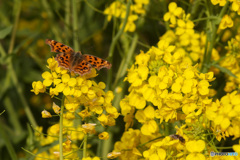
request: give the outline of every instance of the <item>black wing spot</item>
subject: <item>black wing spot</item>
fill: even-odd
[[[92,61],[90,60],[87,62],[92,63]]]
[[[103,62],[105,61],[101,60],[101,64],[105,63]]]
[[[64,58],[62,57],[60,57],[60,60],[64,60]]]
[[[61,47],[65,46],[63,45],[63,44],[59,46]]]
[[[68,59],[68,56],[65,57]],[[65,52],[64,49],[63,52]]]
[[[65,52],[64,48],[62,51]]]
[[[87,70],[89,68],[85,67],[84,66],[84,70]]]
[[[57,52],[59,52],[58,48],[56,51]]]
[[[91,55],[90,57],[89,55],[89,59],[92,59]]]
[[[56,45],[58,43],[56,41],[52,44]]]
[[[94,57],[95,61],[97,61],[97,57]]]

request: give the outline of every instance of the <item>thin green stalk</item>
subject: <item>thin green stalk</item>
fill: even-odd
[[[5,131],[4,122],[3,123],[0,119],[0,127],[1,125],[0,130],[0,132],[1,138],[4,142],[11,158],[13,160],[18,160],[17,155],[12,144],[11,143],[10,137],[8,135]]]
[[[13,50],[15,41],[16,35],[17,30],[20,16],[21,8],[21,0],[15,0],[14,3],[15,3],[14,7],[14,11],[17,13],[14,13],[15,15],[13,30],[11,35],[10,46],[9,44],[8,54],[11,54]]]
[[[112,136],[113,138],[112,134],[114,134],[112,132],[108,132],[109,134],[109,139],[104,141],[103,145],[102,149],[103,147],[102,154],[103,160],[107,160],[106,154],[107,155],[108,154],[110,149],[112,146]]]
[[[132,3],[132,2],[133,1],[129,0],[127,4],[126,10],[126,14],[123,24],[122,28],[119,30],[115,37],[114,37],[109,50],[109,60],[111,64],[112,62],[113,55],[116,45],[116,44],[118,40],[124,31],[125,27],[127,23],[128,18],[130,11],[130,7]],[[109,70],[109,74],[107,80],[107,85],[106,90],[108,90],[111,82],[112,80],[112,70],[113,69]]]
[[[26,99],[25,100],[24,93],[21,86],[19,84],[15,71],[13,68],[12,63],[9,63],[8,68],[9,66],[9,71],[11,75],[12,80],[14,85],[17,90],[18,95],[22,103],[26,114],[32,126],[35,128],[38,126],[31,111]]]
[[[64,102],[65,96],[62,97],[61,106],[60,118],[59,125],[59,148],[60,146],[59,151],[60,155],[59,153],[60,159],[61,160],[63,160],[63,120],[64,106]]]
[[[195,23],[196,22],[197,22],[209,20],[218,20],[219,18],[215,16],[211,16],[209,17],[199,18],[191,21]]]
[[[20,135],[22,132],[22,128],[20,122],[18,118],[17,112],[15,110],[10,98],[7,95],[5,99],[4,98],[4,103],[6,107],[7,105],[6,109],[9,116],[9,120],[12,125],[14,129],[14,132],[16,136]]]
[[[132,2],[133,1],[129,0],[127,4],[126,10],[126,14],[123,24],[122,28],[121,28],[113,39],[113,40],[110,47],[109,54],[109,61],[112,62],[112,59],[116,44],[118,40],[124,31],[125,27],[127,23],[128,18],[130,11],[130,7]]]
[[[65,0],[65,20],[64,18],[65,23],[64,30],[65,30],[65,34],[67,38],[65,39],[69,40],[69,35],[70,31],[69,33],[70,19],[71,14],[70,10],[70,6],[71,4],[69,0]]]
[[[80,49],[78,43],[78,22],[77,24],[78,20],[77,11],[77,6],[78,6],[76,2],[77,2],[76,0],[72,0],[72,12],[73,18],[72,16],[73,20],[73,41],[74,49],[75,51],[79,51]]]
[[[83,149],[83,158],[86,158],[87,156],[87,139],[88,137],[87,132],[84,136],[84,140]]]
[[[206,73],[208,70],[210,66],[211,57],[212,53],[212,51],[216,42],[216,38],[218,26],[220,22],[221,21],[217,22],[215,21],[217,20],[210,21],[212,20],[208,19],[208,27],[210,27],[211,33],[210,31],[207,35],[207,39],[206,43],[208,44],[209,41],[209,48],[207,44],[205,49],[205,53],[203,63],[201,71],[204,73]],[[227,2],[223,8],[222,9],[218,17],[220,18],[218,19],[222,19],[223,16],[226,12],[227,8],[229,4],[229,1],[227,1]],[[209,12],[208,13],[208,17],[210,17]]]
[[[17,91],[20,99],[22,103],[27,116],[30,122],[33,126],[33,127],[37,127],[37,124],[33,116],[25,98],[23,95],[24,95],[22,88],[19,84],[18,81],[15,71],[12,64],[11,58],[9,58],[7,62],[8,64],[8,71],[10,74],[11,78],[13,82],[13,84]],[[18,27],[19,17],[20,19],[21,4],[21,0],[16,0],[14,8],[15,7],[14,11],[16,11],[16,15],[15,15],[13,31],[11,37],[10,43],[8,51],[8,54],[12,54],[12,53],[14,46],[16,36],[16,32]],[[5,52],[1,52],[2,55],[6,57]]]
[[[103,11],[100,10],[96,8],[91,4],[87,1],[89,0],[84,0],[87,5],[93,10],[99,13],[103,14]]]
[[[62,41],[59,33],[60,33],[58,29],[57,25],[55,25],[55,21],[53,13],[51,12],[52,10],[49,5],[47,0],[41,0],[43,7],[47,13],[48,16],[53,25],[51,25],[51,29],[54,34],[56,40],[61,42]]]
[[[144,42],[139,41],[137,42],[138,44],[139,45],[148,49],[150,49],[152,47],[148,45],[143,43]],[[133,38],[133,37],[127,34],[125,35],[132,40]]]
[[[126,58],[124,58],[121,62],[120,67],[116,75],[115,81],[114,81],[113,85],[113,89],[115,89],[118,82],[121,77],[122,77],[126,74],[128,66],[129,66],[130,61],[132,58],[138,41],[138,35],[139,34],[135,33],[133,39],[132,38],[132,43],[129,50],[126,54]]]

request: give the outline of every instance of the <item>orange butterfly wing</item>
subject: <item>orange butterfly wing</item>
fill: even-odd
[[[71,69],[71,65],[73,60],[73,54],[69,52],[67,53],[60,53],[56,55],[55,59],[58,63],[59,66],[65,68],[65,69],[69,69],[69,70]]]
[[[92,68],[92,66],[85,60],[81,58],[80,58],[74,63],[76,64],[71,67],[71,71],[72,71],[80,75],[83,75],[90,72]]]
[[[83,60],[84,59],[91,64],[91,66],[99,70],[102,68],[105,68],[110,69],[112,65],[111,64],[111,63],[105,60],[95,56],[85,54],[81,56],[83,56]]]
[[[55,52],[59,53],[60,52],[68,53],[72,53],[75,51],[70,47],[54,40],[46,39],[45,43],[46,41],[46,45],[47,43],[51,48],[51,52]]]

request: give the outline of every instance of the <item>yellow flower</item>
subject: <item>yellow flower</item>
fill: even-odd
[[[94,134],[96,132],[95,128],[96,124],[94,123],[86,123],[88,124],[83,124],[82,127],[86,134],[87,133]]]
[[[185,20],[185,21],[181,19],[180,18],[177,22],[176,35],[182,35],[186,33],[187,34],[194,34],[194,29],[193,31],[194,24],[193,22],[189,20]]]
[[[135,64],[146,66],[147,65],[150,58],[150,55],[148,54],[146,54],[142,51],[140,51],[140,55],[139,53],[135,58],[136,60]]]
[[[38,82],[34,81],[32,84],[33,89],[31,91],[35,93],[37,95],[40,93],[44,93],[46,90],[46,86],[44,85],[43,84],[41,81],[36,81]]]
[[[152,48],[155,53],[157,57],[155,58],[159,59],[165,54],[169,54],[174,51],[175,47],[175,46],[169,44],[169,42],[164,40],[160,40],[157,45],[158,47],[159,48],[154,47]]]
[[[176,6],[178,5],[174,2],[171,2],[168,7],[169,8],[169,12],[165,13],[164,18],[163,16],[164,20],[165,21],[169,21],[170,19],[171,24],[174,25],[175,25],[177,20],[176,21],[176,17],[179,17],[183,12],[182,8]]]
[[[150,135],[157,132],[155,131],[158,131],[158,126],[155,120],[154,119],[155,115],[155,111],[153,107],[151,106],[146,107],[144,110],[138,110],[136,114],[135,113],[135,118],[141,123],[143,123],[143,126],[141,128],[141,132],[145,135]]]
[[[148,68],[144,66],[140,66],[140,68],[139,69],[135,69],[133,65],[128,71],[128,73],[127,78],[124,79],[129,81],[129,83],[132,83],[132,86],[139,86],[144,82],[142,81],[146,80],[149,72]]]
[[[233,150],[239,154],[240,154],[240,142],[239,144],[233,145]]]
[[[233,11],[237,11],[238,15],[240,15],[240,4],[238,0],[230,0],[228,1],[232,2],[232,9]]]
[[[45,110],[44,110],[40,113],[42,113],[42,118],[51,118],[52,117],[51,113]]]
[[[205,158],[203,154],[200,153],[205,149],[205,142],[202,140],[197,140],[199,141],[194,140],[192,141],[190,141],[186,142],[186,148],[190,153],[187,157],[186,159],[189,160],[194,159],[205,160]]]
[[[134,106],[138,109],[143,109],[146,105],[146,101],[140,94],[133,92],[132,91],[129,95],[129,104],[132,106]]]
[[[233,26],[233,22],[230,16],[226,15],[222,18],[222,19],[219,25],[219,29],[223,29],[230,28]]]
[[[53,102],[53,103],[52,107],[55,113],[58,114],[60,113],[60,107]]]
[[[126,11],[125,12],[126,8],[125,5],[119,1],[114,1],[109,7],[104,10],[104,14],[108,15],[107,20],[110,21],[112,17],[113,16],[117,17],[121,17]]]
[[[206,80],[201,80],[198,84],[198,90],[201,95],[208,95],[209,93],[209,88],[208,88],[210,85],[208,81]]]
[[[118,152],[114,151],[112,152],[107,154],[107,158],[112,159],[114,159],[120,156],[121,154],[121,152]]]
[[[126,25],[124,29],[124,32],[130,31],[128,32],[134,32],[136,30],[136,26],[134,22],[135,21],[139,18],[138,17],[137,15],[130,15],[128,18],[127,24]],[[120,29],[122,27],[123,23],[120,25]]]
[[[120,101],[121,113],[125,116],[129,113],[131,112],[132,108],[133,107],[129,105],[128,97],[125,98]]]
[[[212,4],[215,5],[219,4],[220,6],[224,6],[226,4],[226,0],[211,0]]]
[[[103,132],[98,135],[99,139],[104,140],[105,140],[109,139],[109,135],[108,132]]]

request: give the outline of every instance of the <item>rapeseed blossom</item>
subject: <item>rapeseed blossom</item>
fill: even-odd
[[[149,0],[134,0],[134,4],[131,5],[128,18],[127,17],[127,22],[125,28],[124,27],[124,32],[134,32],[136,29],[136,22],[139,18],[139,16],[141,16],[145,14],[146,12],[145,5],[146,7],[149,3]],[[125,16],[126,16],[127,9],[124,2],[119,1],[115,1],[111,3],[109,7],[104,10],[104,14],[107,15],[107,20],[109,21],[113,18],[111,17],[119,18],[121,21],[120,28],[122,28]]]
[[[77,117],[74,115],[79,115],[83,121],[87,122],[94,117],[96,122],[100,125],[107,126],[111,126],[115,125],[115,120],[119,115],[119,114],[116,108],[112,106],[112,101],[114,97],[112,91],[104,92],[106,85],[102,82],[97,83],[89,78],[97,76],[96,71],[93,69],[91,73],[83,76],[77,76],[73,74],[67,72],[67,70],[58,67],[57,63],[54,58],[50,58],[47,60],[50,71],[46,71],[42,74],[43,82],[39,81],[32,83],[33,88],[31,91],[35,93],[36,95],[40,93],[48,92],[52,98],[59,95],[63,95],[62,101],[64,108],[63,115],[61,115],[61,111],[63,108],[61,108],[55,103],[53,103],[52,110],[59,116],[63,117],[63,136],[67,137],[67,141],[63,142],[63,154],[65,158],[78,158],[77,150],[79,150],[76,143],[76,140],[83,140],[84,135],[90,134],[94,134],[98,131],[95,130],[96,123],[88,123],[81,125],[74,125],[74,122]],[[58,140],[60,129],[59,123],[57,123],[48,128],[47,135],[46,137],[42,136],[43,135],[42,130],[38,130],[38,140],[42,146],[50,144]],[[59,153],[59,145],[56,145],[48,150],[49,154],[45,152],[38,154],[38,157],[53,158],[58,158],[60,154]],[[51,118],[52,116],[50,112],[46,110],[42,110],[42,118]],[[108,135],[106,131],[99,135],[99,138],[104,140],[108,139]],[[92,158],[97,160],[98,158]]]
[[[168,21],[170,20],[171,25],[174,25],[172,26],[176,25],[177,22],[176,17],[180,17],[180,16],[183,12],[182,8],[181,7],[177,7],[177,4],[175,2],[171,2],[168,7],[169,10],[166,14],[165,12],[163,19],[164,17],[164,21]]]
[[[129,84],[128,93],[120,102],[121,113],[125,124],[125,131],[119,140],[114,145],[113,151],[104,156],[110,159],[114,158],[135,160],[143,158],[151,160],[174,159],[197,159],[201,160],[208,159],[210,151],[219,150],[212,142],[224,140],[229,137],[234,140],[240,138],[239,116],[240,112],[240,95],[237,90],[240,88],[239,55],[240,38],[237,36],[228,41],[226,47],[214,46],[210,49],[211,43],[208,36],[210,33],[196,31],[196,21],[192,20],[192,15],[186,12],[174,2],[170,2],[168,7],[169,11],[164,14],[163,18],[164,22],[170,22],[169,27],[165,34],[161,36],[155,46],[150,47],[147,51],[140,51],[132,65],[128,70],[125,79]],[[64,96],[63,102],[64,106],[63,134],[66,139],[63,143],[63,153],[66,158],[77,158],[75,151],[80,150],[75,142],[83,140],[86,135],[95,136],[102,140],[109,140],[109,132],[97,133],[97,126],[115,126],[119,114],[116,108],[112,106],[114,95],[112,91],[104,91],[106,85],[102,82],[97,83],[89,78],[96,76],[96,71],[92,70],[91,74],[80,77],[70,73],[59,67],[54,59],[50,58],[48,62],[49,71],[42,73],[43,81],[34,82],[32,91],[36,94],[48,92],[52,98],[60,95]],[[145,7],[149,4],[149,0],[135,0],[131,6],[124,32],[135,32],[139,18],[146,13]],[[121,19],[120,28],[126,15],[126,9],[125,1],[114,1],[103,11],[109,22],[113,17]],[[36,128],[35,136],[42,145],[48,145],[57,141],[61,126],[57,123],[49,127],[46,138],[42,135],[42,127]],[[235,24],[234,16],[225,14],[221,19],[210,18],[211,22],[218,23],[218,32],[225,31]],[[218,92],[213,89],[215,78],[222,71],[229,73],[225,75],[226,84],[223,90],[228,93],[219,98],[214,94]],[[38,155],[48,158],[59,158],[59,144],[49,149],[49,155],[46,151]],[[233,11],[239,12],[239,1],[231,0]],[[55,114],[60,115],[62,110],[55,102],[52,107]],[[212,4],[223,6],[228,2],[224,0],[211,0]],[[75,126],[76,115],[87,123]],[[49,111],[42,111],[43,118],[49,118],[53,116]],[[83,160],[99,160],[99,156],[91,158],[88,154]],[[239,153],[240,144],[232,146],[233,150]],[[228,52],[223,59],[219,56],[224,49]],[[211,63],[205,63],[209,51]],[[115,89],[118,94],[123,90],[120,86]],[[205,65],[208,69],[204,73],[200,73]]]
[[[227,83],[224,89],[228,94],[219,99],[212,98],[216,92],[211,88],[215,78],[215,74],[219,74],[216,68],[212,67],[205,74],[199,71],[203,64],[205,51],[208,45],[206,40],[207,36],[204,32],[198,33],[195,29],[195,23],[190,19],[191,15],[186,13],[182,8],[178,7],[175,2],[171,2],[168,6],[169,10],[164,16],[164,20],[170,22],[170,28],[165,34],[160,37],[158,43],[145,52],[142,51],[137,55],[124,80],[129,82],[128,94],[120,101],[121,112],[124,117],[125,127],[125,131],[120,141],[116,142],[113,151],[120,152],[119,159],[138,159],[143,156],[146,159],[156,159],[156,160],[176,158],[177,159],[197,159],[206,160],[210,152],[216,148],[210,145],[206,139],[207,135],[219,141],[231,136],[235,139],[239,138],[240,134],[239,121],[240,95],[236,90],[239,86],[239,50],[239,35],[229,41],[226,48],[227,52],[225,59],[220,59],[220,48],[213,48],[210,59],[215,62],[219,62],[221,66],[231,71],[236,77],[229,74],[227,77]],[[218,28],[223,30],[233,27],[234,21],[231,16],[225,14]],[[169,125],[174,125],[176,130],[176,135],[168,135],[169,129]],[[225,5],[226,1],[217,1],[212,0],[213,4]],[[235,144],[234,148],[239,151],[239,146]],[[139,129],[132,129],[135,125],[139,126]]]

